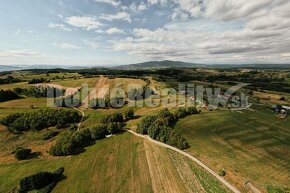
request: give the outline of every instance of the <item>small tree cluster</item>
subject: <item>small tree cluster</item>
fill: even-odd
[[[81,116],[78,112],[73,110],[53,109],[41,109],[33,112],[19,113],[8,115],[8,116],[1,120],[1,124],[10,128],[10,131],[24,131],[33,130],[37,131],[41,130],[45,128],[56,126],[56,127],[61,128],[65,127],[72,123],[76,123],[80,121],[81,117]]]
[[[64,168],[59,168],[59,169],[52,173],[50,172],[39,172],[35,174],[24,178],[20,180],[19,184],[19,188],[18,192],[21,193],[25,193],[32,190],[41,190],[40,192],[44,193],[45,192],[50,192],[46,190],[50,190],[51,191],[56,184],[63,176],[63,174]]]
[[[10,90],[2,90],[1,88],[0,93],[0,102],[8,101],[11,100],[18,99],[19,97],[16,93]]]
[[[47,83],[51,81],[43,78],[36,79],[38,78],[33,78],[35,79],[31,79],[31,80],[27,82],[30,84],[44,83]]]
[[[18,147],[11,153],[14,153],[15,154],[15,158],[19,160],[23,160],[28,159],[31,155],[31,151],[32,153],[31,149],[28,148]]]
[[[23,81],[17,78],[11,77],[13,76],[8,76],[7,78],[1,79],[0,80],[0,85],[3,84],[8,84],[15,83]]]
[[[180,108],[173,112],[169,111],[168,109],[164,109],[157,115],[150,115],[143,118],[138,124],[137,130],[136,131],[141,134],[147,134],[152,138],[154,139],[181,149],[185,149],[189,146],[185,139],[182,138],[179,134],[174,131],[171,127],[179,118],[182,118],[188,115],[194,114],[198,113],[197,109],[193,107],[188,107],[190,108]]]

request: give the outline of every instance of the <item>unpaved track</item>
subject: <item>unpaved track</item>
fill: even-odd
[[[79,131],[82,123],[84,119],[85,115],[84,111],[80,109],[76,108],[73,108],[78,111],[82,114],[82,117],[80,121],[77,126],[78,127],[77,130]]]
[[[160,142],[153,139],[148,136],[139,134],[131,130],[126,130],[136,136],[147,140],[151,142],[164,147],[170,149],[183,155],[187,157],[193,161],[195,162],[202,167],[207,171],[210,173],[222,183],[232,191],[235,193],[239,193],[241,192],[232,185],[224,179],[221,177],[208,167],[202,162],[193,156],[179,149],[166,144]]]
[[[104,98],[107,93],[107,92],[109,89],[109,84],[106,84],[107,78],[102,76],[98,79],[98,80],[95,86],[89,94],[82,102],[81,108],[82,107],[88,107],[89,103],[90,100],[93,99],[100,98]]]

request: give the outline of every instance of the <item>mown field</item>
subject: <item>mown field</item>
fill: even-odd
[[[238,111],[216,111],[203,113],[186,118],[178,122],[175,128],[186,138],[191,146],[188,151],[192,154],[198,157],[211,167],[217,171],[221,170],[225,170],[227,174],[225,178],[242,189],[244,184],[247,180],[251,180],[258,189],[264,190],[272,186],[283,187],[290,187],[289,181],[290,161],[289,159],[290,155],[290,118],[281,119],[266,107],[262,106],[253,106],[253,110]]]
[[[0,164],[0,192],[7,192],[17,185],[21,178],[39,171],[52,171],[62,166],[65,168],[64,174],[67,178],[56,185],[53,191],[54,193],[73,192],[79,193],[92,192],[144,192],[148,193],[153,192],[192,192],[198,188],[202,192],[228,192],[218,181],[189,160],[188,160],[176,153],[149,143],[137,138],[129,133],[124,133],[99,141],[94,145],[89,147],[82,153],[78,155],[65,157],[52,157],[44,159],[37,159],[9,164]],[[183,172],[186,168],[186,173]]]

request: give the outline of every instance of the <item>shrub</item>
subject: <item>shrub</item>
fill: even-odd
[[[220,170],[218,174],[219,174],[219,176],[223,177],[227,174],[226,173],[224,170]]]
[[[107,127],[107,132],[110,134],[114,134],[120,132],[122,129],[122,125],[118,122],[112,122],[114,123],[109,123]]]
[[[52,138],[56,136],[56,134],[57,136],[59,132],[57,131],[49,131],[45,133],[44,133],[42,137],[43,140],[47,140]]]
[[[90,129],[90,131],[92,139],[96,140],[105,138],[105,137],[108,133],[107,126],[102,124]]]
[[[50,192],[56,184],[63,176],[64,168],[62,167],[58,169],[53,173],[49,172],[39,172],[35,174],[24,178],[20,180],[19,187],[19,192],[24,193],[33,190],[42,190],[38,192],[44,193],[49,192]]]
[[[18,95],[10,90],[2,90],[1,88],[0,93],[0,102],[2,102],[16,99],[20,98]]]
[[[134,118],[134,110],[131,108],[128,109],[124,112],[124,116],[126,120],[129,120]]]
[[[30,157],[32,151],[31,150],[31,149],[26,148],[18,147],[15,152],[15,155],[16,159],[21,160],[22,160],[26,159]]]
[[[101,123],[106,124],[116,122],[123,122],[123,115],[120,113],[115,113],[115,114],[104,117],[101,119]]]

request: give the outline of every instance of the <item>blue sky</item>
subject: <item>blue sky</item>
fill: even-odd
[[[105,65],[126,64],[152,60],[176,60],[203,63],[290,63],[290,1],[284,0],[261,0],[257,1],[241,0],[144,0],[137,1],[107,0],[0,0],[0,64],[56,64],[79,65]]]

